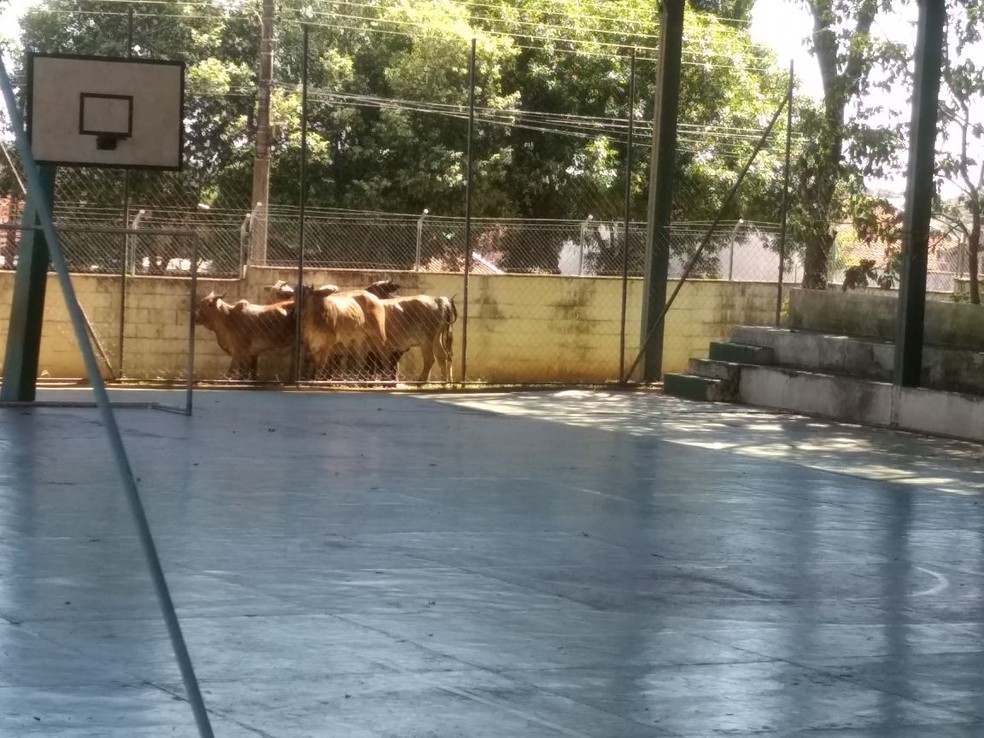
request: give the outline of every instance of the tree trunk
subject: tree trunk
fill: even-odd
[[[842,176],[845,111],[850,100],[860,93],[859,83],[868,73],[868,36],[881,3],[876,0],[859,0],[853,4],[831,0],[812,0],[806,3],[813,17],[813,50],[819,66],[824,90],[824,113],[823,126],[818,139],[807,144],[809,164],[804,172],[800,191],[805,249],[803,288],[826,289],[829,256],[834,244],[834,229],[838,220],[836,186]],[[855,26],[850,41],[842,46],[838,36],[837,23],[839,13],[844,21],[851,17],[854,12]]]
[[[835,240],[835,219],[831,214],[835,206],[836,183],[840,175],[842,137],[839,130],[828,130],[825,134],[827,140],[821,142],[816,162],[816,169],[811,176],[805,177],[801,186],[800,201],[802,209],[803,233],[805,245],[803,287],[809,289],[827,289],[829,259]],[[837,119],[837,112],[828,110],[828,120]]]
[[[804,274],[802,282],[802,288],[825,290],[828,285],[828,277],[829,257],[834,241],[834,235],[822,228],[823,223],[818,225],[813,235],[807,243],[804,256]]]

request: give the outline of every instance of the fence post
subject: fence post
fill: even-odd
[[[467,134],[467,147],[466,158],[467,162],[465,212],[465,248],[463,302],[461,381],[466,381],[467,375],[467,344],[469,308],[469,277],[472,258],[471,241],[471,196],[473,173],[473,140],[475,101],[475,78],[476,38],[472,38],[469,69],[469,112]]]
[[[273,82],[274,32],[275,6],[274,0],[262,0],[259,76],[257,86],[257,102],[256,127],[251,200],[256,209],[269,204],[269,186],[271,163],[271,141],[270,110]],[[254,222],[251,232],[252,240],[250,262],[265,266],[267,262],[268,234],[268,223],[265,209],[261,218]]]
[[[779,272],[775,321],[775,326],[779,326],[781,322],[781,310],[783,295],[784,265],[785,259],[789,192],[790,170],[793,93],[794,89],[794,67],[792,59],[790,62],[787,95],[787,118],[784,165],[784,183],[780,217],[781,221],[779,249]]]
[[[580,230],[579,249],[578,276],[583,276],[584,255],[585,247],[585,243],[587,230],[590,226],[593,220],[593,214],[588,214],[586,221],[582,222]]]
[[[417,222],[415,261],[414,271],[420,271],[421,267],[422,251],[422,234],[425,217],[429,214],[429,210],[424,208]]]
[[[131,276],[136,274],[136,268],[137,234],[130,234],[128,237],[128,252],[126,256],[126,261],[128,265],[128,269]],[[131,222],[129,227],[134,230],[138,229],[143,218],[147,211],[144,209],[139,209]]]
[[[124,377],[124,341],[127,289],[127,250],[129,237],[124,233],[124,245],[122,262],[120,272],[120,307],[118,345],[118,357],[119,377]],[[130,200],[130,182],[129,169],[124,169],[123,174],[123,222],[125,227],[129,220]],[[134,11],[131,4],[128,8],[126,59],[132,58],[133,42]]]
[[[729,282],[733,280],[733,266],[735,245],[736,235],[738,230],[744,223],[743,219],[739,218],[731,232],[729,242],[729,257],[728,280]]]
[[[295,292],[295,340],[292,371],[295,384],[299,384],[302,378],[303,359],[302,342],[303,282],[306,243],[305,236],[306,206],[307,131],[308,99],[309,24],[305,23],[301,25],[303,30],[302,45],[302,100],[301,123],[301,151],[299,193],[299,236],[298,240],[297,285]]]
[[[247,212],[240,227],[240,251],[239,258],[240,262],[239,275],[240,279],[245,279],[248,270],[249,256],[250,238],[253,216],[253,212]]]
[[[625,172],[624,207],[624,231],[622,261],[622,281],[620,327],[619,370],[619,380],[624,383],[627,301],[628,268],[631,208],[632,162],[632,154],[634,127],[635,71],[636,65],[636,51],[634,46],[631,51],[630,64],[628,102],[628,124]]]

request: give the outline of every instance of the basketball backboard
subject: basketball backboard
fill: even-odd
[[[27,127],[32,151],[38,163],[59,165],[177,170],[182,166],[184,82],[184,62],[32,53],[28,57]]]

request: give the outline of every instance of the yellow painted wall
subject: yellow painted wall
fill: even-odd
[[[603,382],[618,378],[622,284],[618,278],[541,275],[472,275],[468,287],[467,379],[494,383]],[[165,277],[130,277],[123,334],[125,376],[150,380],[183,378],[187,368],[190,292],[190,279]],[[771,284],[698,281],[685,284],[668,316],[664,344],[664,372],[682,371],[690,357],[706,357],[710,341],[724,339],[734,325],[770,324],[774,320],[776,288]],[[455,296],[460,318],[454,329],[455,376],[460,379],[465,309],[463,276],[459,274],[310,270],[304,281],[315,284],[335,283],[343,287],[363,286],[387,275],[402,286],[400,294],[422,293]],[[115,371],[119,370],[120,278],[73,274],[73,284]],[[56,280],[49,279],[48,300],[39,369],[51,377],[81,377],[85,374]],[[230,300],[264,301],[263,287],[281,279],[296,282],[296,271],[252,267],[245,280],[198,280],[201,296],[213,289]],[[196,379],[220,378],[229,363],[210,332],[200,326],[195,331]],[[630,365],[638,352],[642,282],[634,278],[628,284],[626,366]],[[0,345],[5,345],[14,274],[0,271]],[[261,357],[261,377],[270,379],[287,377],[289,358]],[[400,366],[405,375],[415,371],[416,350]]]

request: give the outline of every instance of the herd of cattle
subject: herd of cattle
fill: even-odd
[[[307,379],[336,379],[350,376],[365,380],[396,382],[399,359],[412,348],[420,347],[424,364],[416,381],[427,382],[435,359],[440,365],[445,383],[452,381],[452,327],[457,318],[457,310],[453,298],[422,295],[394,297],[400,286],[384,279],[361,289],[341,289],[335,285],[303,286],[299,302],[292,286],[282,281],[265,289],[271,294],[268,304],[251,303],[245,299],[229,304],[213,292],[198,301],[195,321],[215,333],[218,344],[231,358],[228,378],[250,380],[258,378],[258,357],[262,354],[284,354],[295,346],[299,311],[301,340],[304,348],[304,362],[309,368],[301,374]]]

